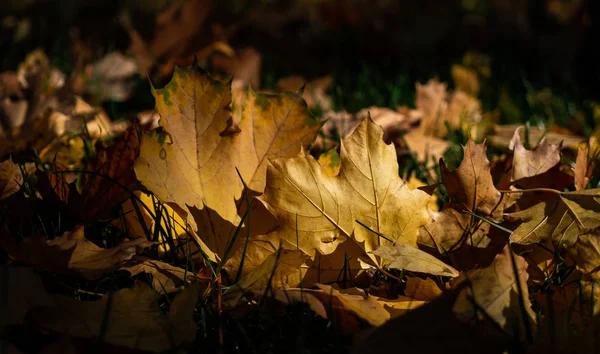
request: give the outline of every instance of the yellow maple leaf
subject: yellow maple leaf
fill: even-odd
[[[261,94],[248,90],[243,98],[243,105],[231,111],[231,86],[211,77],[195,64],[186,68],[176,68],[171,81],[163,89],[153,89],[158,112],[161,116],[160,124],[163,129],[143,137],[140,155],[135,167],[138,178],[163,201],[178,204],[184,212],[194,217],[190,222],[194,228],[203,231],[200,235],[214,252],[221,258],[226,250],[233,225],[237,225],[240,220],[237,201],[241,199],[244,186],[236,169],[252,191],[259,193],[264,189],[267,159],[284,156],[293,156],[313,141],[320,126],[317,120],[311,116],[299,93],[272,95]]]
[[[394,146],[383,143],[383,130],[369,118],[363,121],[350,136],[341,141],[341,166],[338,176],[329,176],[323,173],[319,164],[314,158],[304,151],[294,158],[276,159],[269,164],[267,176],[268,183],[264,194],[259,198],[278,219],[280,226],[269,235],[283,240],[288,247],[296,247],[314,257],[317,251],[323,254],[333,253],[341,242],[351,239],[367,252],[371,252],[386,241],[379,235],[415,247],[420,227],[429,222],[430,217],[427,211],[430,195],[420,190],[411,190],[398,175],[398,166]],[[371,260],[380,263],[375,256],[370,254]]]

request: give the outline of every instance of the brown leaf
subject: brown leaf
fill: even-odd
[[[23,183],[23,175],[18,165],[14,164],[11,159],[5,161],[0,163],[0,200],[5,199],[12,195],[20,190]]]
[[[421,228],[419,238],[419,243],[436,249],[441,253],[451,252],[459,248],[464,244],[474,247],[484,248],[489,245],[490,240],[487,236],[490,229],[490,224],[486,223],[475,223],[476,227],[469,227],[473,221],[473,216],[461,213],[449,205],[440,212],[431,211],[432,221]]]
[[[269,286],[275,289],[281,288],[294,287],[298,285],[300,281],[300,266],[308,259],[307,255],[300,251],[280,249],[275,253],[273,253],[266,258],[263,263],[256,267],[238,281],[224,293],[224,300],[234,303],[245,293],[257,290],[264,290]]]
[[[524,258],[517,255],[511,255],[510,246],[506,245],[502,254],[498,254],[490,266],[486,268],[469,271],[467,277],[471,284],[460,293],[453,307],[454,312],[461,321],[468,321],[477,317],[482,319],[482,310],[501,327],[507,331],[520,336],[524,336],[525,321],[530,322],[532,327],[535,320],[535,315],[530,305],[527,283],[528,275],[526,271],[527,263]],[[521,329],[520,333],[513,333],[515,328]],[[521,309],[521,302],[525,303],[525,308]]]
[[[208,287],[210,277],[203,276],[200,274],[194,274],[191,270],[187,270],[161,261],[155,260],[145,257],[136,257],[133,261],[119,268],[119,270],[124,270],[130,273],[132,277],[141,273],[152,274],[152,286],[155,291],[159,293],[165,292],[170,293],[177,291],[185,284],[189,284],[192,280],[196,279],[201,289]]]
[[[529,140],[531,148],[535,148],[542,137],[545,137],[545,142],[548,144],[557,144],[562,143],[562,147],[573,149],[577,148],[581,142],[583,142],[587,139],[584,137],[573,135],[568,135],[545,130],[537,127],[529,127]],[[489,144],[495,147],[504,149],[508,148],[517,128],[521,126],[521,124],[515,124],[513,125],[498,125],[493,128],[493,133],[488,136]],[[525,133],[519,130],[519,135],[523,141]]]
[[[525,184],[523,180],[534,177],[539,178],[539,176],[549,171],[560,163],[561,156],[560,152],[561,148],[561,144],[549,144],[544,140],[532,150],[526,150],[521,140],[519,133],[520,128],[517,128],[510,143],[509,148],[514,151],[513,164],[511,172],[511,182],[521,185]],[[530,185],[525,183],[527,188]]]
[[[439,160],[451,145],[450,142],[430,136],[426,136],[417,131],[412,131],[402,137],[407,142],[407,149],[411,152],[415,153],[418,161],[431,165]]]
[[[154,244],[144,239],[138,239],[124,242],[113,248],[105,249],[99,247],[84,237],[84,228],[80,226],[75,228],[72,232],[67,232],[62,235],[51,240],[46,240],[43,236],[37,235],[32,236],[17,244],[13,236],[6,233],[0,234],[0,243],[9,256],[16,261],[47,271],[76,275],[92,280],[101,278],[106,273],[114,271],[133,257],[136,253]]]
[[[280,92],[284,92],[288,91],[295,92],[303,88],[302,96],[306,102],[309,108],[314,109],[318,108],[321,110],[326,112],[331,110],[332,104],[332,99],[327,93],[333,83],[333,78],[330,76],[326,76],[312,80],[308,82],[301,76],[292,76],[290,77],[281,78],[276,84],[277,88]]]
[[[448,191],[449,197],[457,200],[462,203],[473,212],[487,216],[497,216],[501,214],[503,210],[501,203],[502,198],[501,194],[495,187],[492,179],[489,160],[487,159],[485,149],[485,143],[477,144],[470,140],[464,148],[464,159],[456,170],[449,170],[446,166],[443,159],[440,160],[440,167],[442,176],[442,180]]]
[[[511,221],[523,221],[513,232],[510,237],[511,242],[522,244],[531,244],[550,239],[558,249],[568,249],[575,244],[580,236],[600,227],[600,189],[589,189],[581,191],[552,193],[549,198],[527,209],[506,215],[507,219]]]
[[[574,174],[574,181],[576,190],[585,190],[589,182],[589,175],[588,170],[591,174],[591,169],[588,169],[588,147],[579,147],[576,159],[575,166],[573,170]]]
[[[432,279],[428,278],[424,279],[417,277],[412,277],[408,278],[406,282],[405,295],[416,300],[423,301],[433,301],[437,297],[443,293]]]
[[[133,58],[125,56],[119,52],[111,52],[89,66],[89,76],[87,80],[86,90],[96,98],[105,101],[109,100],[116,101],[126,101],[131,95],[135,86],[133,78],[138,72],[138,67]]]
[[[157,294],[144,283],[137,281],[132,288],[126,288],[105,296],[101,300],[82,302],[68,297],[57,295],[52,296],[56,306],[48,307],[38,307],[31,310],[29,314],[32,322],[44,331],[53,331],[74,337],[85,338],[97,338],[99,333],[103,333],[103,340],[111,344],[153,352],[162,352],[184,344],[193,342],[196,334],[196,324],[193,318],[194,308],[198,294],[196,286],[192,285],[187,287],[172,300],[169,312],[163,315],[157,303]]]
[[[457,319],[452,310],[452,306],[460,290],[452,289],[439,296],[433,301],[403,315],[392,319],[382,326],[367,334],[366,338],[357,340],[351,352],[353,354],[371,353],[378,354],[388,354],[397,351],[400,345],[404,352],[419,353],[433,353],[454,352],[479,354],[480,353],[504,353],[508,343],[504,343],[491,333],[482,331],[481,326],[475,326],[463,323]]]

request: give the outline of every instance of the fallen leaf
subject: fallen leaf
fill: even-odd
[[[393,246],[385,245],[380,245],[376,250],[371,252],[384,260],[389,268],[419,272],[442,276],[455,277],[459,275],[458,271],[431,255],[417,248],[406,245],[400,242],[396,242]]]
[[[424,279],[417,277],[412,277],[407,279],[406,283],[405,294],[408,297],[420,301],[432,301],[436,298],[442,294],[442,292],[437,285],[432,279],[428,278]]]
[[[0,235],[0,244],[11,258],[19,262],[47,271],[80,276],[92,280],[101,278],[106,273],[111,272],[117,269],[139,252],[154,244],[144,239],[138,239],[124,242],[113,248],[102,249],[84,237],[84,228],[80,226],[75,228],[72,232],[67,232],[62,235],[51,240],[46,240],[43,236],[35,235],[31,236],[17,244],[13,236],[5,232]]]
[[[82,302],[65,296],[53,295],[54,307],[38,307],[30,310],[29,315],[33,323],[44,331],[52,331],[77,338],[97,338],[99,333],[103,333],[102,340],[111,344],[153,352],[162,352],[194,341],[196,334],[196,324],[193,318],[194,309],[197,299],[197,287],[193,285],[187,287],[172,300],[168,314],[162,313],[157,303],[157,295],[147,284],[137,281],[132,288],[126,288],[105,296],[101,300]]]
[[[476,354],[485,352],[501,354],[508,349],[511,342],[506,340],[500,340],[489,331],[483,331],[482,326],[463,323],[457,319],[452,310],[452,306],[460,290],[451,289],[431,302],[423,305],[401,316],[393,318],[382,326],[369,333],[363,338],[357,338],[351,352],[355,354],[370,353],[383,354],[394,353],[400,346],[403,351],[414,353],[433,353],[450,352],[471,353]]]
[[[204,288],[208,287],[210,278],[199,274],[194,274],[191,270],[187,270],[161,261],[155,260],[145,257],[136,257],[133,263],[127,264],[119,268],[130,273],[132,277],[141,273],[145,273],[152,276],[152,288],[159,293],[172,293],[181,289],[184,284],[189,285],[194,279],[197,280],[200,287]]]
[[[402,137],[406,141],[408,152],[414,153],[418,161],[430,165],[429,162],[436,163],[451,146],[450,142],[430,136],[423,135],[417,131],[412,131]]]
[[[315,293],[315,295],[320,296],[325,304],[327,304],[326,299],[323,299],[323,295],[334,297],[340,301],[342,307],[354,313],[359,317],[374,326],[380,326],[390,319],[390,313],[379,303],[375,297],[364,294],[345,294],[341,291],[336,289],[331,286],[323,284],[319,284],[316,286],[324,292],[322,293]]]
[[[501,205],[502,197],[501,193],[495,188],[491,174],[490,163],[486,156],[485,143],[476,144],[471,140],[463,147],[464,155],[463,160],[457,169],[453,170],[448,169],[442,158],[440,161],[440,166],[443,184],[447,187],[449,197],[457,200],[462,203],[473,212],[487,216],[492,216],[496,217],[503,212],[503,206]]]
[[[549,238],[558,249],[568,249],[574,245],[580,236],[600,226],[600,189],[589,189],[584,191],[566,192],[554,192],[550,198],[524,210],[506,215],[507,220],[523,222],[513,231],[510,237],[511,242],[522,244],[530,244],[544,241]]]
[[[527,263],[524,258],[517,255],[512,255],[508,244],[501,254],[497,255],[491,265],[486,268],[474,270],[467,272],[467,278],[471,284],[461,291],[453,307],[453,311],[461,321],[468,321],[474,318],[483,318],[481,312],[483,311],[503,329],[516,335],[523,336],[527,327],[532,328],[536,318],[530,304],[527,283],[528,275],[526,271]],[[520,333],[514,333],[515,329]],[[521,303],[525,304],[523,309]]]
[[[417,131],[423,135],[441,137],[448,135],[446,124],[452,129],[459,129],[463,126],[468,127],[472,124],[481,120],[480,105],[479,101],[461,91],[457,91],[451,94],[447,93],[447,85],[441,82],[437,79],[431,79],[424,85],[416,83],[416,96],[415,107],[424,114],[420,125]]]
[[[590,175],[592,171],[589,167],[588,160],[588,146],[584,147],[579,147],[575,163],[575,166],[573,170],[574,174],[574,180],[576,191],[585,190],[589,182]]]
[[[390,318],[394,318],[405,315],[407,313],[425,304],[427,301],[421,301],[410,297],[400,296],[398,298],[393,300],[382,298],[376,298],[376,301],[390,314]]]
[[[300,251],[280,249],[275,253],[270,254],[261,265],[256,267],[231,287],[224,293],[224,301],[235,303],[243,294],[257,290],[263,290],[270,286],[275,289],[298,286],[299,282],[300,267],[305,261],[309,257]]]
[[[344,241],[355,242],[368,253],[383,243],[379,235],[358,224],[356,220],[392,240],[415,246],[420,226],[430,221],[426,207],[431,197],[420,189],[410,190],[398,175],[398,167],[394,147],[382,141],[383,130],[371,120],[365,120],[349,137],[342,140],[341,153],[341,168],[338,176],[326,176],[317,161],[307,153],[301,152],[297,157],[275,159],[269,165],[267,176],[268,181],[265,193],[259,198],[278,220],[280,227],[269,234],[285,241],[289,245],[295,245],[314,259],[317,249],[321,254],[330,254]]]
[[[119,52],[112,52],[107,54],[99,60],[91,64],[87,70],[89,71],[86,88],[94,97],[103,101],[107,100],[116,101],[126,101],[131,95],[135,85],[132,77],[138,73],[138,67],[133,58],[125,56]]]
[[[140,156],[136,162],[135,169],[138,178],[164,202],[176,203],[193,217],[190,222],[195,230],[214,230],[214,225],[219,224],[223,228],[230,228],[230,224],[237,225],[239,221],[237,201],[241,200],[244,187],[236,171],[236,167],[251,190],[260,193],[264,190],[267,159],[283,156],[293,156],[312,141],[320,125],[309,113],[299,95],[290,93],[281,95],[264,95],[248,91],[243,109],[239,110],[241,117],[232,117],[229,107],[232,92],[229,86],[210,77],[196,66],[183,69],[177,68],[170,83],[162,89],[154,89],[158,110],[162,117],[159,123],[166,131],[145,135],[142,140]],[[219,231],[199,234],[213,252],[222,257],[228,245]],[[239,123],[239,132],[230,134],[227,130],[234,120]],[[213,211],[222,221],[213,218],[207,208]],[[255,140],[255,135],[263,138]]]
[[[281,78],[276,84],[277,88],[280,92],[290,91],[295,92],[303,88],[302,95],[309,108],[314,109],[318,108],[323,111],[330,111],[332,107],[332,99],[327,93],[333,83],[333,78],[330,76],[326,76],[312,80],[308,82],[302,77],[298,76],[292,76],[290,77]]]
[[[23,175],[18,165],[14,163],[11,158],[5,161],[0,163],[0,200],[5,199],[16,193],[20,190],[23,183]]]
[[[589,232],[581,235],[577,238],[577,241],[573,247],[568,248],[568,253],[575,261],[577,268],[581,273],[594,276],[600,268],[600,235],[596,232]]]
[[[557,133],[537,127],[530,127],[528,131],[529,133],[529,140],[531,148],[535,148],[540,140],[544,137],[547,144],[557,144],[562,143],[562,147],[575,149],[583,142],[587,139],[580,136]],[[514,124],[512,125],[497,125],[493,128],[493,132],[489,134],[487,138],[491,146],[503,149],[507,149],[514,136],[516,129],[522,125],[520,124]],[[525,132],[518,131],[522,141],[525,139]]]
[[[431,222],[421,228],[418,242],[431,248],[435,248],[441,253],[451,252],[459,248],[464,244],[474,247],[483,248],[489,246],[490,240],[487,236],[490,229],[490,224],[486,223],[473,223],[473,216],[459,212],[449,204],[441,212],[431,211]]]
[[[513,164],[511,171],[511,182],[528,188],[529,184],[524,180],[535,177],[539,179],[541,175],[549,171],[560,163],[561,155],[561,144],[549,144],[543,141],[532,150],[526,150],[521,140],[519,133],[520,128],[517,128],[508,148],[514,151]]]

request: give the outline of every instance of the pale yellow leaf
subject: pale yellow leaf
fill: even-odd
[[[375,231],[393,240],[416,246],[419,228],[427,223],[430,218],[426,207],[431,197],[426,192],[419,190],[410,190],[398,175],[398,166],[394,147],[383,142],[381,128],[369,119],[364,121],[351,135],[342,141],[340,172],[338,176],[328,176],[323,173],[319,164],[312,156],[303,152],[295,158],[274,160],[269,166],[267,187],[260,199],[278,219],[280,227],[272,232],[272,236],[280,238],[290,245],[296,245],[306,253],[314,257],[317,250],[324,255],[334,252],[338,245],[351,237],[366,252],[372,251],[384,241]],[[371,230],[360,225],[357,221],[368,226]]]
[[[433,256],[417,248],[406,245],[397,241],[394,245],[382,245],[376,250],[371,252],[386,261],[387,267],[401,270],[405,270],[444,276],[455,277],[459,274],[457,270],[441,261]]]

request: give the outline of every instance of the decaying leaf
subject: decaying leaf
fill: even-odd
[[[180,290],[185,284],[189,286],[188,284],[195,279],[200,287],[204,288],[208,286],[209,277],[203,276],[199,274],[194,274],[192,270],[188,270],[160,261],[144,257],[136,257],[135,262],[128,264],[119,268],[119,270],[124,270],[128,272],[133,276],[143,273],[148,274],[152,276],[152,286],[154,290],[159,293],[171,293]]]
[[[440,167],[442,175],[442,180],[448,191],[449,197],[454,199],[463,204],[473,212],[488,216],[497,216],[502,213],[504,208],[501,204],[502,200],[502,195],[495,187],[492,179],[489,160],[487,159],[485,149],[485,143],[477,144],[471,140],[463,147],[464,153],[464,159],[456,170],[449,170],[443,160],[440,160]]]
[[[284,156],[293,156],[312,141],[320,125],[308,112],[306,106],[299,95],[290,93],[279,95],[264,95],[248,91],[242,109],[236,110],[241,116],[233,117],[229,108],[231,97],[231,87],[212,78],[195,65],[185,69],[177,68],[170,83],[162,89],[154,89],[158,110],[162,117],[159,123],[167,131],[155,131],[151,136],[145,135],[142,140],[140,159],[136,160],[135,170],[139,179],[163,201],[177,204],[194,218],[189,220],[194,229],[209,230],[199,234],[213,252],[222,257],[228,245],[226,238],[214,230],[214,225],[219,224],[223,228],[230,228],[229,224],[237,225],[240,220],[236,201],[242,198],[243,184],[238,175],[236,167],[249,188],[259,193],[264,189],[267,159]],[[233,130],[229,129],[235,120],[237,127]]]
[[[532,150],[526,150],[521,140],[519,133],[520,128],[517,128],[508,148],[514,151],[513,164],[511,172],[511,182],[516,183],[522,182],[525,179],[538,176],[549,171],[559,163],[561,156],[560,152],[562,144],[549,144],[544,140]]]
[[[19,191],[23,182],[23,175],[18,165],[14,163],[11,158],[3,162],[0,162],[0,200],[7,198],[13,194]]]
[[[510,220],[522,222],[509,237],[512,242],[523,244],[530,244],[540,242],[549,238],[558,249],[568,249],[575,244],[580,236],[600,226],[600,189],[589,189],[584,191],[566,192],[556,192],[549,198],[525,210],[505,215]]]
[[[337,298],[340,302],[343,308],[353,312],[373,326],[379,326],[385,323],[390,317],[390,315],[376,299],[375,297],[364,294],[364,292],[354,293],[344,293],[345,291],[341,291],[336,289],[331,286],[323,284],[317,284],[318,288],[322,290],[324,295],[328,295]],[[327,302],[322,300],[325,304]],[[320,295],[321,297],[320,293],[315,293]]]
[[[437,162],[451,145],[449,142],[441,139],[430,136],[426,136],[417,131],[412,131],[402,137],[408,146],[407,147],[410,152],[415,154],[418,161],[431,165],[431,162]]]
[[[575,163],[575,166],[573,170],[574,174],[574,182],[576,190],[580,191],[586,189],[587,185],[589,184],[589,180],[592,170],[589,165],[588,160],[588,153],[589,149],[586,145],[586,147],[579,147]]]
[[[37,268],[59,273],[77,275],[89,279],[99,279],[106,273],[114,271],[143,249],[155,244],[141,238],[124,242],[113,248],[105,249],[99,247],[84,237],[84,227],[76,227],[72,232],[68,232],[51,240],[46,240],[43,236],[37,235],[32,236],[17,244],[13,236],[6,233],[0,233],[0,244],[11,258],[17,261]]]
[[[564,147],[573,149],[578,147],[580,143],[584,142],[587,138],[575,135],[568,135],[551,131],[537,127],[530,127],[528,131],[529,133],[529,142],[531,147],[534,149],[544,136],[546,144],[560,144]],[[516,130],[522,125],[518,124],[513,124],[511,125],[496,125],[493,129],[493,133],[488,136],[489,144],[495,147],[505,149],[509,147]],[[525,139],[525,134],[524,130],[519,130],[519,134],[523,142]]]
[[[298,285],[300,280],[300,266],[307,260],[308,256],[301,251],[281,249],[276,252],[268,256],[262,264],[256,267],[236,283],[224,293],[224,300],[234,302],[245,293],[257,290],[264,290],[269,286],[276,289],[281,288],[294,287]]]
[[[527,263],[524,258],[517,255],[511,255],[510,246],[505,246],[503,252],[497,256],[488,268],[474,270],[467,272],[467,278],[471,284],[461,291],[453,307],[453,311],[460,320],[467,321],[477,317],[483,319],[483,311],[502,328],[516,335],[524,335],[524,330],[535,322],[535,315],[530,305],[527,283],[528,275],[526,271]],[[520,330],[515,332],[515,328]],[[520,307],[523,302],[524,306]]]
[[[425,273],[442,276],[455,277],[459,275],[458,271],[431,255],[417,248],[406,245],[397,241],[394,245],[380,245],[376,250],[371,252],[386,261],[388,267],[400,270],[405,270]]]
[[[277,89],[282,92],[289,91],[295,92],[303,88],[303,97],[309,108],[314,109],[318,108],[324,111],[329,111],[332,107],[332,102],[331,97],[327,94],[327,90],[333,85],[333,79],[331,76],[327,76],[315,79],[308,82],[302,77],[298,76],[292,76],[290,77],[282,78],[277,83]]]
[[[267,176],[267,187],[260,199],[277,218],[281,226],[270,235],[284,240],[287,245],[295,245],[313,258],[317,250],[323,254],[331,254],[341,242],[356,242],[367,252],[372,251],[383,242],[377,232],[393,240],[416,246],[419,229],[430,220],[426,207],[431,197],[421,190],[410,190],[398,176],[396,155],[393,146],[384,144],[382,128],[369,119],[364,121],[348,138],[342,140],[340,174],[333,177],[325,175],[317,161],[304,151],[294,158],[273,160],[269,165]],[[358,221],[370,228],[359,225]]]
[[[412,277],[407,279],[405,291],[405,295],[410,298],[420,301],[431,301],[443,293],[432,279],[428,278],[424,279],[416,277]]]
[[[459,248],[464,244],[474,247],[483,248],[489,246],[490,240],[487,236],[491,225],[487,223],[474,223],[475,227],[469,227],[474,217],[470,215],[461,213],[450,205],[449,205],[440,212],[431,211],[432,219],[430,223],[421,228],[419,236],[419,243],[433,248],[437,248],[440,253],[450,252]]]
[[[53,297],[54,307],[38,307],[30,310],[29,316],[39,329],[51,331],[74,337],[85,338],[98,338],[99,333],[103,333],[103,340],[112,344],[153,352],[162,352],[193,341],[196,334],[196,324],[193,318],[193,311],[197,298],[197,287],[193,284],[187,287],[174,298],[167,314],[162,313],[157,303],[157,295],[147,284],[137,281],[132,288],[126,288],[104,296],[101,300],[82,302],[68,297],[57,295],[47,295]]]
[[[104,100],[123,101],[127,100],[132,93],[134,88],[133,76],[137,74],[138,70],[137,63],[130,57],[128,57],[119,52],[112,52],[107,54],[102,58],[89,66],[89,75],[86,87],[89,92],[97,98]]]

